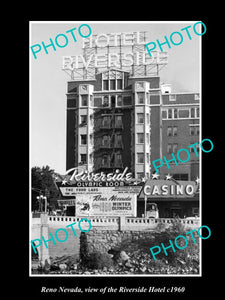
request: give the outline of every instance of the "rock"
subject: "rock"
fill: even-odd
[[[86,271],[82,274],[89,275],[92,273],[88,271]]]
[[[126,267],[131,268],[132,268],[132,265],[129,260],[125,263],[125,265]]]
[[[59,264],[59,268],[61,271],[65,271],[67,269],[67,265],[63,263],[61,264]]]
[[[146,267],[142,267],[141,269],[140,267],[140,271],[143,273],[148,269]]]
[[[121,257],[122,261],[126,261],[129,260],[130,257],[127,255],[125,251],[121,251],[120,254],[120,259]]]

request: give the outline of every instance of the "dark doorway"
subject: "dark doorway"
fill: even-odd
[[[66,215],[67,216],[75,216],[75,206],[74,205],[72,206],[67,206]]]

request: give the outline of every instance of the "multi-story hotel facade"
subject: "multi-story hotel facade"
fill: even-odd
[[[200,122],[200,105],[199,94],[193,93],[171,93],[171,85],[161,85],[159,76],[150,77],[146,76],[134,77],[120,69],[111,68],[97,74],[95,80],[74,80],[68,81],[67,98],[67,147],[66,166],[67,170],[77,166],[83,166],[89,171],[100,171],[109,172],[128,167],[134,178],[141,179],[142,177],[151,178],[151,174],[155,171],[152,165],[152,161],[165,156],[168,160],[172,158],[170,153],[175,153],[182,148],[186,148],[191,144],[199,142]],[[162,177],[169,173],[177,180],[195,180],[199,175],[199,158],[192,152],[190,147],[190,160],[186,163],[181,163],[177,165],[170,163],[170,171],[166,165],[159,169]]]

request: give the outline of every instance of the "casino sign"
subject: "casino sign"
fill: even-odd
[[[164,180],[147,180],[139,196],[139,198],[144,198],[144,196],[151,197],[158,197],[162,198],[166,197],[166,198],[170,197],[179,198],[185,197],[185,198],[189,197],[193,197],[196,193],[198,189],[198,185],[193,181],[186,181]]]

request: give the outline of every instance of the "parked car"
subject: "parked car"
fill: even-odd
[[[62,216],[63,215],[63,211],[60,209],[56,209],[58,210],[52,211],[52,215],[55,216]]]

